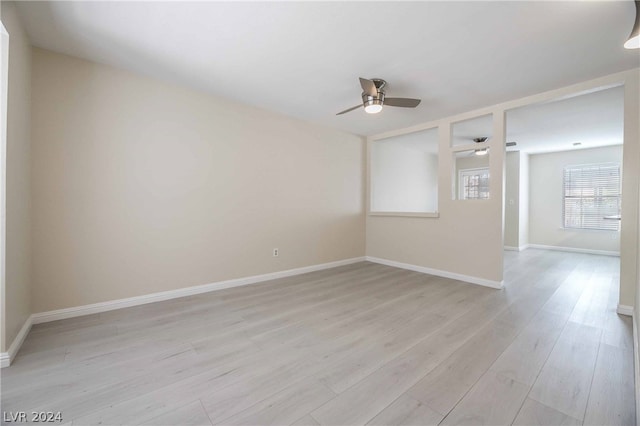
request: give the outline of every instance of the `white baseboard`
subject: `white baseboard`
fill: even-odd
[[[251,284],[327,269],[359,262],[365,261],[365,257],[358,257],[349,259],[265,274],[223,281],[145,295],[69,308],[37,313],[33,315],[33,324],[37,324],[103,312],[177,298]]]
[[[45,312],[33,314],[29,317],[12,343],[7,352],[0,353],[0,368],[8,367],[15,357],[33,324],[37,324],[81,316],[114,310],[198,294],[235,287],[254,284],[275,279],[288,277],[316,271],[323,270],[355,263],[365,261],[365,257],[354,258],[282,271],[201,285],[128,298]]]
[[[588,249],[568,247],[564,247],[547,245],[533,244],[529,244],[527,248],[532,248],[539,249],[560,251],[580,253],[601,255],[614,256],[619,257],[620,253],[616,251],[596,250],[592,249]]]
[[[366,259],[368,261],[385,265],[409,270],[423,273],[457,280],[480,285],[496,289],[501,289],[503,286],[503,281],[495,281],[482,278],[465,275],[436,269],[404,263],[394,261],[380,258],[367,256]]]
[[[520,252],[525,250],[530,247],[529,246],[528,244],[517,247],[513,246],[504,246],[504,250],[509,251],[516,251]]]
[[[640,358],[639,347],[638,332],[638,328],[636,324],[636,319],[634,314],[632,311],[633,337],[634,355],[635,387],[636,413],[640,413]]]
[[[632,316],[634,312],[634,308],[632,306],[624,305],[620,305],[620,303],[617,307],[616,312],[621,315]]]
[[[27,318],[27,319],[9,347],[7,352],[0,353],[0,368],[4,368],[9,366],[15,357],[23,343],[27,335],[30,330],[33,323],[33,314]]]

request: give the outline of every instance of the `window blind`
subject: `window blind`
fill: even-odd
[[[564,170],[563,188],[564,194],[563,212],[564,228],[619,230],[619,220],[604,219],[605,216],[612,216],[619,215],[621,206],[620,185],[620,164],[595,164],[593,165],[567,166]]]

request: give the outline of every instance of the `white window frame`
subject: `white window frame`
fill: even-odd
[[[459,200],[485,200],[490,198],[489,184],[487,184],[487,198],[469,198],[465,197],[464,176],[474,176],[478,175],[482,172],[486,171],[488,181],[490,178],[489,167],[481,167],[483,168],[478,168],[460,169],[458,172],[458,193]]]
[[[604,219],[605,216],[615,216],[620,215],[621,207],[621,190],[622,172],[620,163],[602,163],[575,165],[568,165],[563,168],[562,191],[562,228],[569,230],[584,230],[607,231],[619,232],[620,227],[620,221],[612,218],[608,219]],[[602,193],[604,187],[593,184],[589,187],[584,186],[582,190],[590,190],[591,194],[578,196],[575,195],[567,196],[568,186],[567,180],[568,176],[567,172],[571,170],[580,171],[587,169],[594,169],[596,168],[617,169],[618,190],[616,195],[606,195]],[[567,223],[567,199],[579,200],[582,204],[586,200],[592,199],[600,204],[597,215],[602,217],[595,219],[596,223],[590,223],[585,224],[585,215],[581,213],[580,220],[580,225],[575,226]],[[601,203],[606,199],[615,199],[617,202],[617,211],[602,211],[606,207]],[[574,190],[581,189],[574,187]],[[594,219],[590,218],[592,222]]]

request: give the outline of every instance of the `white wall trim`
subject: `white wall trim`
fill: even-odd
[[[394,261],[375,257],[366,256],[366,260],[372,262],[385,265],[418,272],[448,278],[497,289],[502,289],[504,281],[495,281],[482,278],[465,275],[436,269],[404,263]]]
[[[0,284],[0,327],[2,327],[0,343],[0,350],[6,347],[6,276],[6,164],[7,142],[7,131],[8,83],[9,35],[1,21],[0,24],[0,172]],[[4,355],[7,353],[0,353],[0,366],[4,366],[5,362],[10,362],[10,360],[5,361]]]
[[[621,315],[632,316],[633,316],[634,310],[633,306],[621,305],[619,304],[617,307],[616,312]]]
[[[201,285],[121,299],[68,308],[33,314],[33,324],[37,324],[113,310],[177,298],[256,283],[332,268],[364,261],[365,256],[343,260],[282,271],[247,277],[222,281]]]
[[[539,249],[560,251],[580,253],[602,255],[613,256],[620,257],[620,252],[616,251],[596,250],[592,249],[588,249],[569,247],[553,246],[549,245],[533,244],[529,244],[527,248],[532,248]]]
[[[635,314],[632,309],[632,311],[633,336],[634,356],[634,370],[635,374],[634,378],[635,386],[636,414],[640,412],[640,355],[639,350],[638,329],[636,323],[636,318],[633,318]]]
[[[504,246],[504,250],[507,251],[516,251],[520,252],[525,250],[530,247],[529,246],[528,244],[525,245],[517,247],[511,246]]]
[[[7,352],[0,353],[0,368],[4,368],[9,366],[15,357],[23,343],[29,332],[31,328],[33,321],[33,314],[27,318],[27,319],[17,335],[14,339]]]

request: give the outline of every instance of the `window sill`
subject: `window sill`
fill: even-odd
[[[404,217],[430,218],[439,218],[439,212],[369,212],[368,215],[371,216],[383,216]]]
[[[619,234],[620,230],[594,229],[575,228],[559,227],[558,229],[562,231],[575,232],[594,232],[598,233],[600,232],[609,233],[614,232]]]

